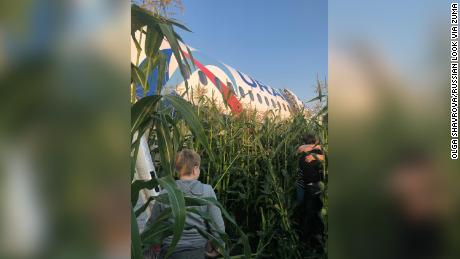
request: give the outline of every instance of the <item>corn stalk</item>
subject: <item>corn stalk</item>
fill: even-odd
[[[177,96],[169,95],[162,95],[162,90],[167,62],[159,47],[165,38],[167,40],[177,61],[186,65],[179,67],[184,79],[191,69],[180,47],[180,37],[174,30],[174,26],[188,31],[185,26],[174,20],[166,18],[143,9],[136,5],[131,5],[131,35],[138,51],[137,57],[142,50],[146,55],[146,60],[141,65],[131,63],[131,98],[132,102],[131,113],[131,173],[131,252],[131,258],[143,258],[143,253],[153,245],[161,244],[164,238],[172,236],[172,242],[166,254],[166,258],[173,252],[185,228],[196,228],[196,226],[185,226],[185,217],[190,213],[198,213],[189,206],[214,204],[220,208],[225,217],[226,221],[234,225],[238,232],[239,241],[242,245],[245,257],[249,258],[251,253],[246,236],[239,228],[233,218],[216,199],[200,199],[185,196],[178,188],[175,183],[173,165],[175,155],[182,145],[185,135],[191,136],[201,149],[212,162],[215,160],[202,124],[195,110],[190,103]],[[150,144],[156,147],[152,152],[160,177],[149,180],[135,179],[135,166],[141,138],[146,131],[150,132]],[[146,210],[151,202],[162,202],[170,207],[160,216],[140,234],[136,218]],[[212,236],[206,230],[196,229],[201,234],[207,238],[219,249],[225,258],[229,258],[231,244],[226,233],[220,233],[216,236]],[[141,87],[146,93],[150,88],[149,79],[153,72],[157,71],[156,95],[145,97],[137,101],[136,96],[136,88]],[[141,190],[146,189],[151,190],[159,187],[166,189],[167,193],[163,195],[149,197],[147,201],[135,210]],[[141,46],[141,37],[145,38],[145,45]],[[209,215],[199,214],[206,220]],[[169,219],[173,219],[172,225]]]

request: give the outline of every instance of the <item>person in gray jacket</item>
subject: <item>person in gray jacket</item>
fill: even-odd
[[[210,185],[201,183],[198,179],[200,175],[200,167],[201,159],[198,153],[189,149],[185,149],[176,154],[175,167],[179,175],[179,180],[176,180],[177,187],[186,195],[198,197],[211,197],[216,198],[216,194]],[[205,259],[205,251],[208,256],[216,256],[219,254],[213,249],[206,252],[205,249],[208,241],[195,229],[184,229],[180,240],[176,246],[174,251],[169,258],[174,259]],[[214,205],[196,206],[197,209],[206,212],[210,215],[213,222],[221,232],[225,232],[225,228],[224,223],[220,209]],[[186,217],[186,226],[195,226],[206,231],[207,227],[205,222],[199,215],[188,213]],[[169,206],[155,201],[150,222],[154,222],[161,212]],[[164,238],[161,248],[160,258],[163,258],[172,241],[172,236]],[[163,189],[162,193],[167,192]],[[170,219],[172,223],[174,219]]]

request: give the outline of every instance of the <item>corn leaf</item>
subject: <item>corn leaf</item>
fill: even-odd
[[[211,233],[210,233],[203,229],[196,226],[192,226],[192,228],[197,230],[199,233],[201,235],[210,241],[215,247],[220,248],[220,251],[224,253],[223,254],[224,258],[230,258],[228,250],[224,243],[218,237]]]
[[[152,116],[151,115],[154,111],[155,106],[157,103],[161,98],[162,97],[158,95],[154,95],[152,96],[144,97],[139,101],[134,104],[131,109],[131,136],[134,136],[134,134],[145,121],[148,120],[148,116]],[[141,136],[144,132],[138,132]]]
[[[175,36],[174,31],[172,26],[168,24],[159,24],[159,26],[164,35],[168,41],[169,44],[179,66],[178,66],[180,70],[182,76],[185,80],[184,82],[187,89],[188,89],[188,86],[187,75],[190,74],[190,67],[188,62],[184,57],[182,53],[182,50],[179,44],[178,40]],[[185,67],[180,65],[180,64],[185,63]]]
[[[157,179],[153,178],[152,179],[148,181],[140,180],[135,180],[131,185],[131,203],[133,204],[133,208],[139,197],[139,192],[143,189],[147,189],[151,190],[160,185],[159,181]]]
[[[185,208],[185,203],[183,193],[178,189],[174,180],[171,176],[166,176],[158,179],[162,187],[167,191],[172,212],[174,220],[173,238],[170,246],[167,251],[166,256],[167,258],[173,252],[175,247],[179,241],[183,231],[184,230],[186,213]]]
[[[142,245],[145,247],[149,247],[154,244],[161,244],[163,239],[173,234],[173,226],[170,222],[166,221],[172,217],[172,210],[170,207],[164,209],[157,217],[154,222],[148,222],[145,230],[141,235]]]
[[[153,197],[149,197],[149,198],[140,208],[135,211],[135,216],[138,217],[145,211],[153,200],[155,200],[155,198]]]
[[[161,221],[152,224],[149,230],[148,234],[142,235],[143,236],[142,241],[143,246],[146,248],[150,247],[152,245],[159,245],[162,243],[163,239],[173,234],[173,230],[174,224],[164,221],[159,222]]]
[[[160,49],[161,44],[163,40],[164,36],[158,25],[150,23],[147,27],[147,31],[145,41],[145,53],[147,57],[149,57],[154,58],[158,53]]]
[[[157,95],[161,94],[163,87],[164,78],[167,68],[168,64],[166,60],[166,58],[164,54],[160,53],[157,67],[158,72],[157,75],[157,83],[156,87],[155,92]]]
[[[131,64],[131,83],[142,84],[142,81],[144,77],[144,73],[136,66],[132,63]]]
[[[171,95],[164,96],[164,98],[170,102],[175,109],[187,123],[187,124],[190,129],[194,134],[197,139],[205,148],[211,159],[214,160],[214,155],[209,146],[209,144],[202,124],[192,105],[180,97]]]
[[[167,176],[174,176],[173,164],[175,155],[175,152],[172,140],[170,135],[170,131],[169,126],[163,114],[159,114],[156,119],[154,123],[155,123],[155,130],[157,138],[160,158],[162,166]]]

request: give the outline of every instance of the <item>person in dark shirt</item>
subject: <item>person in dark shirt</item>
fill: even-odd
[[[299,167],[296,184],[297,186],[297,199],[299,204],[303,203],[305,194],[305,187],[306,185],[321,181],[323,178],[322,165],[322,161],[324,161],[324,155],[322,149],[314,135],[309,134],[302,137],[303,145],[298,147],[297,152],[299,154],[298,163],[298,167]]]
[[[321,190],[320,183],[323,179],[323,168],[324,154],[322,148],[317,139],[314,135],[309,134],[303,137],[303,144],[297,150],[298,155],[299,153],[298,164],[299,170],[297,178],[297,198],[301,213],[301,238],[307,245],[317,247],[318,249],[322,249],[324,226],[320,215],[323,205],[321,197]]]

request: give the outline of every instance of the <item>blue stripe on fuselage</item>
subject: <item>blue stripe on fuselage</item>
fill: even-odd
[[[136,84],[136,95],[138,99],[141,99],[142,97],[154,95],[157,86],[158,76],[158,70],[156,67],[149,75],[148,81],[150,88],[148,92],[144,95],[144,90],[140,84]],[[169,69],[168,69],[172,54],[172,50],[170,49],[163,49],[162,52],[165,55],[166,59],[167,67],[165,77],[162,83],[163,85],[170,80],[169,75]],[[145,66],[146,62],[145,58],[140,65],[139,67],[141,67]]]

